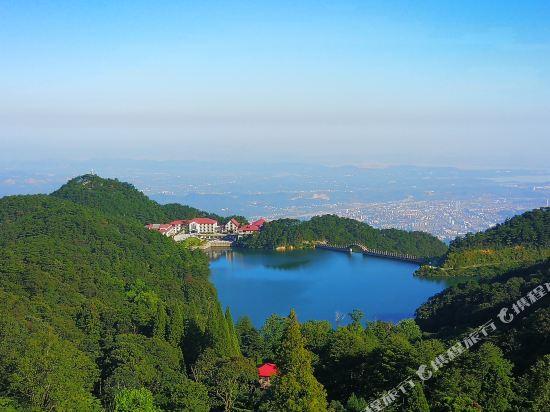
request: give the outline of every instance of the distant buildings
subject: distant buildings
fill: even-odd
[[[176,234],[178,240],[195,235],[237,234],[242,235],[248,235],[260,231],[266,221],[262,218],[250,224],[245,225],[241,225],[237,220],[233,218],[224,225],[220,225],[216,220],[209,218],[201,218],[186,220],[175,220],[167,224],[149,224],[145,226],[150,230],[155,230],[169,237],[174,237]]]

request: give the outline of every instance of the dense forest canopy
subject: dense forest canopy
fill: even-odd
[[[433,359],[474,328],[492,318],[504,306],[510,306],[537,285],[550,284],[550,261],[498,273],[492,278],[460,284],[436,295],[418,309],[416,318],[394,323],[365,321],[360,310],[349,313],[349,324],[335,328],[326,320],[301,322],[293,311],[286,317],[273,315],[257,330],[246,316],[235,323],[228,308],[223,312],[209,278],[207,257],[142,226],[149,219],[181,218],[187,207],[177,205],[163,206],[151,201],[126,183],[83,175],[51,195],[15,196],[0,199],[0,411],[237,411],[356,412],[365,410],[368,402],[384,393]],[[434,373],[434,377],[385,410],[392,411],[547,411],[550,404],[550,292],[508,326]],[[416,237],[431,244],[423,233],[404,238],[401,231],[378,231],[365,225],[325,215],[307,222],[277,221],[266,225],[268,237],[252,237],[253,242],[287,236],[288,243],[321,239],[337,243],[360,239],[396,247],[414,247]],[[267,390],[260,390],[255,366],[264,362],[277,363],[279,371]],[[528,235],[533,247],[546,247],[538,244],[540,237]],[[259,245],[268,248],[279,244],[274,240]]]
[[[206,386],[190,378],[190,368],[204,351],[209,350],[219,356],[239,356],[239,351],[230,314],[223,315],[214,287],[209,280],[208,260],[202,252],[190,250],[159,234],[147,230],[133,217],[129,218],[120,207],[125,197],[115,207],[110,201],[118,196],[112,193],[103,206],[89,207],[53,196],[42,195],[5,197],[0,200],[0,397],[7,397],[13,405],[41,410],[95,410],[102,406],[110,408],[134,395],[120,390],[146,389],[158,407],[180,411],[176,405],[197,404],[197,410],[209,410],[210,404]],[[158,208],[152,203],[151,210],[139,208],[143,216],[154,216]],[[144,203],[137,193],[131,199]],[[115,213],[104,212],[113,206]]]
[[[432,235],[422,232],[410,232],[394,229],[376,229],[366,224],[353,219],[345,218],[334,215],[315,216],[306,222],[293,219],[281,219],[266,223],[261,232],[242,240],[241,245],[247,247],[253,248],[274,249],[278,247],[310,247],[316,243],[321,242],[345,246],[356,243],[362,244],[370,248],[409,254],[425,258],[437,257],[443,255],[447,249],[445,244]]]
[[[417,273],[422,276],[461,276],[465,275],[490,276],[509,270],[543,261],[550,258],[550,208],[539,208],[514,217],[485,231],[458,238],[451,242],[448,252],[437,267],[423,267]]]

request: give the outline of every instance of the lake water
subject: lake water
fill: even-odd
[[[284,316],[294,307],[300,320],[328,320],[335,324],[337,313],[347,314],[354,309],[362,309],[368,320],[380,320],[396,322],[405,318],[412,317],[416,308],[430,297],[444,289],[447,285],[442,281],[415,278],[412,273],[419,267],[410,263],[364,256],[358,253],[351,254],[322,250],[307,250],[284,252],[230,250],[219,253],[215,252],[211,262],[212,280],[216,287],[223,307],[229,306],[235,319],[247,314],[256,326],[261,326],[266,318],[274,313]],[[340,321],[347,324],[349,316]]]

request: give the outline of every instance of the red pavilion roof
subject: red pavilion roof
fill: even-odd
[[[258,367],[258,371],[259,377],[270,377],[277,374],[278,370],[276,365],[272,363],[266,363]]]

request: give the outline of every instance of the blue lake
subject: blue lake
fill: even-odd
[[[368,320],[380,320],[396,322],[405,318],[412,317],[416,308],[430,297],[444,289],[446,285],[445,281],[421,279],[412,276],[418,266],[410,263],[370,257],[357,253],[350,254],[321,250],[307,250],[284,252],[261,252],[241,250],[214,252],[211,264],[212,280],[216,287],[223,307],[229,306],[235,319],[247,314],[256,326],[261,326],[266,318],[274,313],[284,316],[294,307],[300,320],[329,320],[335,325],[338,313],[346,314],[355,309],[362,309]],[[349,316],[340,321],[347,324]]]

